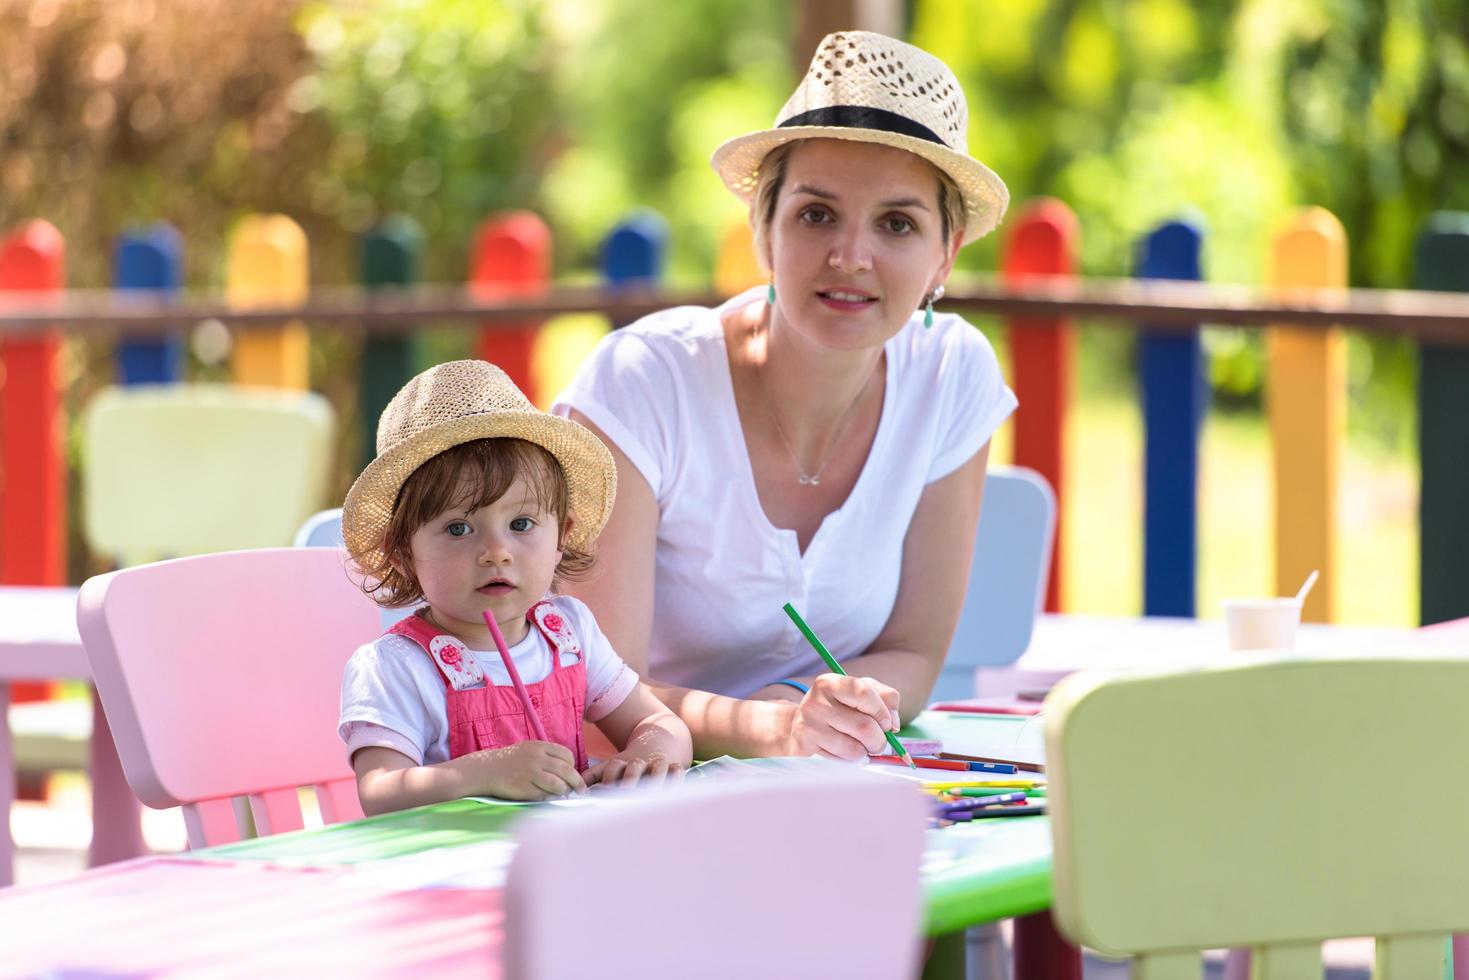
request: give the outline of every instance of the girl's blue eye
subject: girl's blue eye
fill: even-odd
[[[526,532],[532,529],[534,525],[533,520],[524,516],[513,519],[510,523],[511,530],[518,532]]]
[[[471,529],[467,522],[461,520],[457,520],[449,523],[446,527],[446,532],[453,537],[461,537],[470,533]]]

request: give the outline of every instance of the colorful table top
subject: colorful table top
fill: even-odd
[[[0,921],[19,926],[0,937],[0,961],[23,974],[201,972],[250,975],[323,969],[334,973],[432,969],[435,974],[499,975],[502,882],[513,851],[513,824],[538,807],[469,799],[326,827],[115,865],[57,883],[0,891]],[[928,934],[939,935],[973,924],[1036,911],[1050,904],[1050,843],[1046,817],[1019,817],[957,825],[929,832],[922,868]],[[1012,741],[1025,729],[1025,718],[966,716],[926,712],[908,734],[942,738],[950,745]]]

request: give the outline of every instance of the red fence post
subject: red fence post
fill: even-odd
[[[1072,383],[1075,339],[1069,318],[1007,317],[1012,360],[1012,382],[1020,404],[1015,416],[1014,463],[1037,470],[1052,484],[1057,500],[1057,524],[1045,608],[1052,613],[1063,606],[1060,587],[1064,537],[1062,517],[1066,498],[1064,433]],[[1002,271],[1004,282],[1012,286],[1040,276],[1074,276],[1080,229],[1072,211],[1058,199],[1042,198],[1028,204],[1011,224],[1003,248]]]
[[[0,585],[62,585],[65,580],[65,471],[61,445],[61,395],[57,377],[60,334],[55,330],[0,339]],[[64,243],[60,232],[46,221],[33,220],[0,242],[0,291],[58,291],[63,287]]]
[[[550,279],[552,242],[550,230],[539,216],[529,211],[511,211],[494,215],[481,224],[475,238],[469,278],[470,293],[478,299],[532,297],[544,294]],[[514,323],[500,321],[481,330],[476,348],[476,356],[500,366],[533,402],[540,404],[531,369],[533,347],[541,322],[534,320]]]

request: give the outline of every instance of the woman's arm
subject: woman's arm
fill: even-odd
[[[359,799],[365,814],[371,815],[483,794],[512,800],[537,800],[586,790],[584,781],[576,769],[573,754],[564,746],[550,742],[529,741],[503,748],[478,751],[452,760],[430,765],[417,765],[408,757],[390,747],[372,746],[356,750],[351,759],[356,776]]]
[[[667,776],[678,778],[692,762],[691,736],[686,725],[654,695],[648,685],[640,683],[617,708],[595,724],[620,751],[610,758],[591,767],[583,774],[588,785],[619,783],[630,785],[639,781],[662,783]]]
[[[887,623],[866,652],[842,663],[850,674],[874,679],[896,690],[900,696],[900,716],[905,725],[925,707],[949,648],[967,590],[982,499],[989,447],[988,443],[957,470],[929,485],[921,496],[904,543],[899,592]],[[802,700],[800,693],[786,685],[771,685],[756,692],[756,697],[791,702]]]
[[[609,447],[617,466],[618,492],[610,518],[597,543],[598,570],[586,581],[568,583],[564,591],[584,601],[622,659],[648,681],[654,695],[683,720],[692,735],[696,758],[711,758],[721,755],[760,756],[792,754],[790,738],[796,706],[767,701],[748,701],[657,682],[648,677],[648,653],[652,619],[657,531],[660,515],[657,500],[647,481],[615,443],[583,414],[573,409],[569,417],[591,430]]]

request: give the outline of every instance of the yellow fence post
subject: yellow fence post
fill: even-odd
[[[309,291],[308,245],[305,233],[296,222],[284,214],[248,215],[239,222],[231,237],[227,265],[226,297],[232,306],[240,309],[303,302]],[[236,383],[297,389],[309,388],[309,335],[304,324],[295,320],[279,327],[243,329],[235,335],[231,374]]]
[[[1346,403],[1346,341],[1337,328],[1317,329],[1274,325],[1268,332],[1267,404],[1271,429],[1274,472],[1276,592],[1293,595],[1312,569],[1319,569],[1322,577],[1304,604],[1303,619],[1330,623],[1336,616],[1336,537],[1338,525],[1338,479],[1344,439]],[[1281,298],[1298,289],[1343,289],[1347,284],[1347,241],[1341,222],[1327,210],[1314,206],[1295,213],[1274,237],[1267,279],[1272,290]]]
[[[714,286],[717,293],[729,296],[767,281],[768,275],[760,266],[755,254],[752,230],[747,220],[742,217],[730,224],[721,239],[714,272]]]

